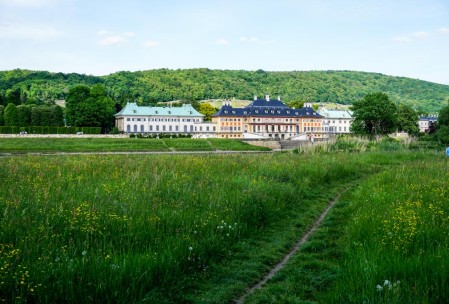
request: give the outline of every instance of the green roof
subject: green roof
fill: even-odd
[[[205,116],[194,109],[192,105],[188,104],[184,104],[180,107],[159,107],[143,106],[139,106],[135,103],[127,103],[125,107],[118,113],[114,116],[181,116],[200,117]]]
[[[347,119],[352,118],[352,112],[347,110],[331,109],[331,110],[324,108],[320,108],[317,112],[325,118],[332,118],[336,119],[345,118]]]

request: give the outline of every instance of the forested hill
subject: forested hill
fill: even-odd
[[[111,97],[121,104],[131,101],[148,104],[161,101],[180,100],[198,100],[227,98],[246,99],[251,100],[254,95],[261,96],[266,93],[275,96],[280,95],[285,102],[301,100],[315,102],[335,102],[345,104],[350,104],[370,93],[381,91],[387,94],[393,101],[410,103],[414,108],[426,112],[437,112],[445,103],[445,99],[449,97],[449,86],[409,78],[388,76],[376,73],[345,71],[269,72],[264,71],[222,70],[196,69],[178,70],[159,69],[135,72],[120,72],[100,77],[75,74],[52,73],[39,71],[17,70],[0,72],[0,102],[6,103],[11,96],[20,97],[21,103],[63,99],[71,86],[78,84],[88,84],[103,83]]]

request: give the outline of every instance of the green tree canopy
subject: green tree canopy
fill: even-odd
[[[71,88],[68,93],[66,100],[66,119],[68,124],[72,126],[82,127],[83,126],[98,127],[111,128],[114,123],[113,116],[115,113],[115,105],[111,98],[106,96],[106,91],[103,85],[98,84],[90,87],[83,85],[78,85]]]
[[[438,127],[443,126],[449,126],[449,102],[445,107],[440,110],[438,117]]]
[[[6,108],[5,107],[4,114],[5,126],[18,126],[17,108],[15,104],[11,103],[9,103]]]
[[[199,112],[204,115],[205,115],[204,120],[206,121],[210,121],[211,119],[211,115],[215,114],[218,110],[207,102],[203,102],[205,103],[201,103],[199,107]]]
[[[304,100],[298,101],[300,100],[296,100],[292,101],[286,104],[291,108],[299,109],[302,108],[304,105]]]
[[[418,114],[413,108],[406,104],[400,104],[397,109],[398,126],[397,124],[398,131],[402,131],[407,133],[411,135],[415,135],[419,133],[419,129],[418,122],[419,117]]]
[[[5,107],[2,105],[0,105],[0,126],[4,126],[5,123],[4,118],[4,111]]]
[[[29,126],[31,123],[31,107],[28,105],[19,105],[16,107],[17,111],[17,125],[15,126]]]
[[[353,112],[354,120],[351,127],[351,131],[355,134],[374,136],[388,134],[396,130],[397,124],[397,110],[395,105],[386,94],[379,92],[378,93],[368,94],[362,99],[355,102],[351,108]]]

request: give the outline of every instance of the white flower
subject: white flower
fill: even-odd
[[[85,249],[83,252],[82,250],[82,255],[85,256],[86,256],[87,252]]]
[[[192,251],[194,249],[191,247],[189,247],[189,250]]]
[[[376,288],[378,292],[382,291],[383,289],[383,287],[379,285],[377,285]]]
[[[392,283],[390,281],[386,280],[384,282],[384,286],[390,285]]]

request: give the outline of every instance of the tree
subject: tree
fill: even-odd
[[[17,126],[17,109],[15,104],[11,103],[9,103],[5,109],[4,112],[4,116],[5,126]]]
[[[101,84],[97,84],[90,87],[83,85],[79,85],[70,89],[66,99],[66,119],[68,124],[72,126],[83,127],[83,126],[96,127],[111,128],[114,123],[115,105],[111,98],[107,97],[105,87]]]
[[[351,127],[351,131],[355,134],[374,136],[388,134],[396,130],[397,124],[397,110],[395,105],[386,94],[379,92],[378,93],[368,94],[362,99],[355,102],[351,108],[353,112],[354,120]]]
[[[29,126],[31,123],[31,110],[30,106],[26,105],[19,105],[16,107],[17,111],[17,125],[15,126]]]
[[[204,102],[200,104],[199,108],[199,112],[204,115],[205,115],[204,120],[206,121],[210,121],[211,119],[211,115],[215,114],[218,110],[217,109],[207,102]]]
[[[444,144],[449,144],[449,103],[448,105],[441,109],[438,116],[436,135],[436,136],[439,141]]]
[[[21,92],[20,88],[17,88],[13,89],[8,89],[6,92],[6,103],[12,103],[16,105],[19,105],[21,102]]]
[[[84,122],[83,118],[86,114],[82,111],[83,105],[90,96],[90,90],[88,86],[84,85],[77,85],[70,89],[66,98],[66,120],[68,125],[73,126],[82,126]]]
[[[419,133],[418,119],[419,119],[418,113],[410,106],[406,104],[400,104],[398,108],[397,109],[397,116],[398,122],[397,127],[399,132],[400,131],[405,132],[411,135],[415,135]]]
[[[4,118],[4,111],[5,107],[2,105],[0,105],[0,126],[4,126],[5,123]]]
[[[64,113],[62,107],[61,107],[58,105],[54,105],[49,108],[49,126],[64,126]]]
[[[447,105],[440,110],[438,117],[438,127],[443,126],[449,126],[449,101]]]
[[[298,109],[299,109],[303,107],[304,105],[304,101],[302,100],[300,101],[292,101],[286,104],[291,108]]]

